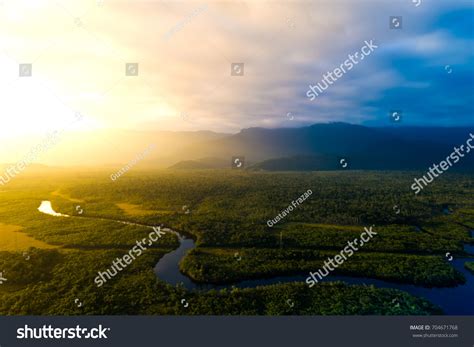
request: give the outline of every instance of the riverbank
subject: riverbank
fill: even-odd
[[[474,314],[474,304],[465,301],[465,298],[469,298],[474,291],[474,280],[472,275],[463,267],[464,259],[456,259],[451,263],[455,269],[467,277],[466,284],[450,288],[426,288],[418,286],[406,284],[398,284],[380,280],[364,277],[334,276],[329,276],[321,282],[337,282],[342,281],[348,284],[361,286],[372,285],[378,288],[401,290],[415,296],[425,298],[442,309],[445,314],[455,315]],[[298,283],[304,281],[305,276],[283,276],[242,281],[231,284],[198,284],[180,271],[180,263],[189,251],[195,248],[195,241],[169,228],[162,229],[177,235],[180,244],[178,248],[164,255],[156,264],[154,270],[157,277],[161,280],[173,286],[180,284],[189,291],[194,292],[206,292],[212,289],[219,290],[229,288],[260,288],[274,284],[293,283]],[[116,222],[121,223],[133,224],[138,226],[151,227],[151,226],[115,220]],[[58,216],[55,211],[51,208],[53,215]],[[238,261],[239,254],[232,261]]]

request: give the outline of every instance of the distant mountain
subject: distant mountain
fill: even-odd
[[[235,135],[225,136],[195,148],[195,151],[204,151],[198,154],[231,158],[236,155],[245,156],[247,162],[259,162],[252,169],[285,170],[309,170],[336,169],[341,159],[345,159],[352,169],[396,170],[426,169],[434,163],[438,163],[449,155],[453,150],[453,146],[465,144],[470,132],[474,133],[474,128],[434,128],[430,127],[408,128],[399,127],[385,128],[373,128],[343,123],[328,123],[299,128],[284,128],[274,129],[254,128],[244,129]],[[470,157],[466,156],[456,165],[456,169],[470,169],[474,167],[474,153]]]
[[[137,166],[141,167],[164,168],[175,163],[179,160],[185,160],[206,157],[206,155],[193,155],[194,149],[199,144],[216,140],[229,135],[207,131],[184,131],[180,132],[164,131],[103,130],[89,131],[65,132],[60,136],[54,145],[48,148],[35,159],[40,163],[53,166],[111,166],[118,169],[146,152],[142,159],[137,162]],[[4,159],[5,162],[17,161],[28,154],[33,149],[46,140],[44,136],[31,136],[9,140],[2,149],[2,154],[10,154],[11,158]]]
[[[394,134],[387,133],[376,128],[370,128],[362,126],[343,123],[330,123],[326,124],[316,124],[311,126],[299,128],[280,128],[276,129],[254,128],[244,129],[239,133],[208,142],[206,147],[202,148],[208,156],[214,154],[221,157],[224,152],[226,156],[243,155],[252,160],[263,160],[271,158],[301,155],[330,154],[338,155],[371,151],[381,145],[385,147],[391,147],[403,145],[403,141]]]
[[[404,126],[405,127],[390,127],[374,128],[392,136],[400,137],[408,141],[413,141],[417,142],[421,141],[427,143],[435,143],[453,145],[459,145],[469,137],[469,131],[474,134],[474,128],[466,127],[422,127],[412,126],[408,127]]]
[[[255,161],[278,157],[301,155],[328,154],[339,154],[351,152],[360,152],[369,150],[382,141],[387,141],[389,136],[383,134],[372,128],[342,123],[331,123],[329,124],[318,124],[301,128],[282,128],[276,129],[254,128],[244,129],[237,134],[225,137],[209,143],[209,147],[204,149],[208,155],[215,155],[222,156],[222,152],[228,156],[245,154],[246,158]]]
[[[344,123],[326,123],[297,128],[278,128],[274,129],[258,128],[243,129],[235,134],[227,134],[204,131],[185,132],[112,130],[64,133],[57,143],[39,156],[40,162],[48,165],[59,166],[107,166],[113,171],[132,161],[136,161],[136,168],[208,169],[217,168],[229,168],[232,157],[244,157],[245,166],[257,170],[325,170],[337,169],[343,158],[352,169],[395,170],[427,169],[434,163],[438,163],[452,153],[453,147],[463,145],[469,137],[469,133],[474,133],[474,128],[406,127],[369,127]],[[8,142],[2,153],[11,154],[12,159],[4,161],[11,162],[23,157],[45,139],[29,137]],[[455,169],[474,170],[474,151],[456,164]]]

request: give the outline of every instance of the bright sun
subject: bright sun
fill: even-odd
[[[2,116],[2,121],[0,129],[0,136],[5,137],[15,137],[23,135],[46,133],[71,122],[74,118],[74,112],[65,105],[59,100],[49,91],[31,79],[27,81],[26,80],[12,83],[11,88],[6,90],[2,90],[2,102],[0,105],[0,113]]]

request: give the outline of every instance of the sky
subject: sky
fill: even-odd
[[[17,137],[42,134],[59,127],[81,131],[99,129],[170,130],[207,130],[232,133],[248,127],[296,127],[321,122],[345,122],[375,126],[394,125],[389,116],[394,109],[403,114],[400,125],[462,126],[474,124],[473,88],[474,80],[474,6],[472,1],[456,0],[381,0],[359,1],[350,0],[276,1],[205,1],[31,0],[2,0],[0,5],[0,88],[2,95],[0,106],[0,142]],[[379,47],[336,81],[312,102],[306,95],[309,85],[320,82],[324,74],[341,65],[350,54],[361,49],[365,40],[372,40]],[[401,29],[389,29],[391,16],[402,16]],[[126,63],[138,64],[138,75],[126,76]],[[19,64],[31,64],[31,76],[19,76]],[[243,63],[243,75],[231,76],[232,63]]]

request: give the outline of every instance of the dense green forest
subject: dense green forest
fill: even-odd
[[[342,172],[266,173],[225,170],[205,171],[131,171],[113,183],[107,171],[56,172],[26,173],[0,189],[0,236],[3,226],[19,226],[24,234],[55,247],[51,249],[26,248],[18,243],[18,251],[0,251],[0,272],[9,280],[0,286],[0,314],[271,314],[437,314],[440,309],[424,300],[396,290],[340,283],[322,283],[311,289],[300,282],[245,289],[236,288],[219,291],[193,292],[169,285],[155,276],[153,268],[159,259],[179,245],[176,235],[168,232],[120,274],[99,288],[93,283],[98,271],[105,271],[116,257],[120,257],[151,231],[147,227],[117,223],[113,219],[155,226],[163,225],[195,238],[197,246],[180,262],[181,270],[196,281],[206,283],[226,283],[247,279],[307,273],[318,269],[326,258],[338,253],[349,241],[359,236],[365,226],[373,225],[378,234],[338,270],[337,274],[372,278],[431,287],[452,286],[464,282],[466,278],[446,261],[446,252],[458,257],[468,257],[462,243],[474,243],[468,231],[474,227],[474,182],[472,175],[445,174],[416,197],[409,187],[416,173],[402,172]],[[309,189],[313,194],[272,228],[268,222]],[[75,217],[53,217],[36,211],[42,200],[50,200],[55,210]],[[181,302],[184,297],[190,304],[185,309]],[[241,261],[235,261],[235,252],[241,256]]]
[[[192,250],[181,264],[182,271],[189,274],[193,279],[199,282],[210,282],[214,283],[233,282],[250,278],[272,277],[277,273],[281,275],[285,274],[306,273],[323,267],[325,259],[335,254],[333,252],[293,249],[289,250],[267,249],[224,250],[218,249],[203,248]],[[462,275],[450,266],[441,257],[374,253],[356,253],[351,259],[335,270],[333,274],[376,278],[395,282],[408,283],[427,286],[437,286],[441,287],[463,283],[464,279]],[[236,261],[234,255],[238,251],[240,260]]]
[[[465,265],[466,269],[467,269],[474,274],[474,262],[465,262]]]

